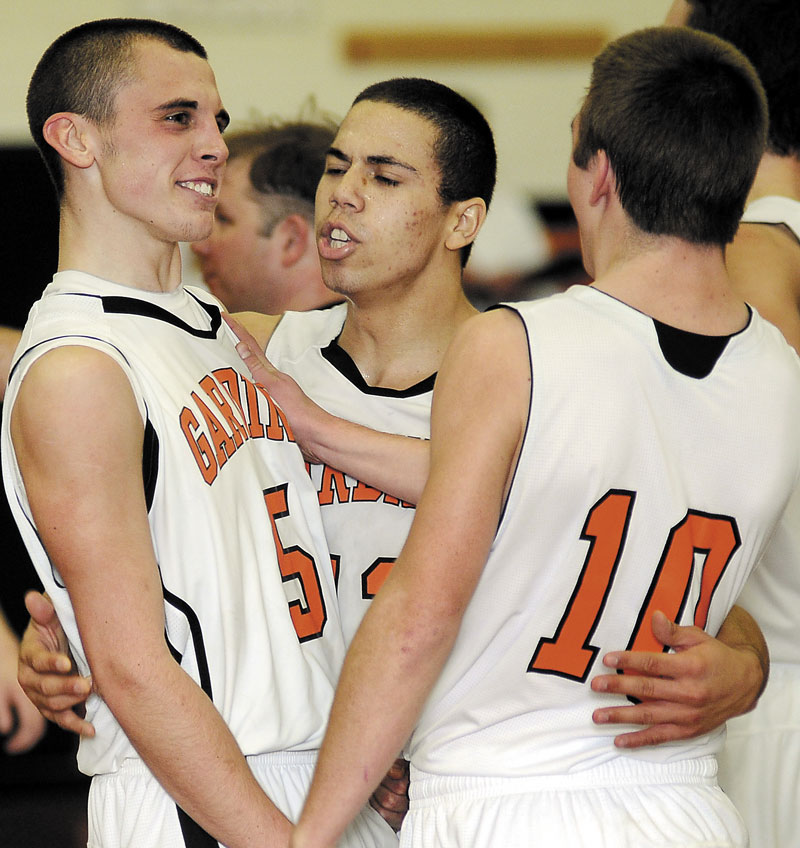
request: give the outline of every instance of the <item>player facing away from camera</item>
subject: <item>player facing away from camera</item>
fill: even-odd
[[[610,728],[592,724],[592,712],[604,699],[589,686],[603,652],[620,644],[652,651],[650,620],[655,609],[715,633],[767,542],[800,473],[800,445],[791,437],[800,408],[800,363],[778,332],[731,292],[722,251],[733,236],[764,146],[767,110],[758,78],[743,56],[719,39],[677,27],[636,32],[609,45],[595,61],[589,93],[573,124],[574,146],[568,174],[569,195],[579,223],[584,261],[596,283],[548,299],[495,310],[463,324],[445,358],[434,393],[430,475],[405,547],[365,617],[348,653],[309,798],[291,841],[294,846],[331,846],[404,744],[412,764],[411,807],[400,834],[402,846],[477,846],[530,844],[590,846],[747,844],[741,818],[715,782],[720,732],[630,753],[615,746]]]

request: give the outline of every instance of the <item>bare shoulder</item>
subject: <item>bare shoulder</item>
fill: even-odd
[[[517,434],[527,415],[531,377],[530,361],[525,327],[518,313],[509,309],[498,309],[472,317],[462,325],[451,344],[439,373],[434,394],[434,412],[446,403],[461,416],[472,414],[478,419],[490,418],[503,424],[512,433]],[[470,396],[469,414],[463,402],[464,395]]]
[[[800,351],[800,245],[791,233],[781,226],[749,223],[743,223],[739,228],[735,239],[726,252],[726,262],[734,290],[749,303],[755,307],[763,317],[775,324],[794,347]]]
[[[143,426],[131,385],[121,366],[110,356],[96,349],[79,345],[67,345],[44,353],[29,368],[22,381],[14,406],[11,419],[12,438],[17,449],[36,449],[38,453],[56,452],[59,445],[74,453],[77,445],[93,443],[97,451],[110,446],[104,439],[123,437],[126,433],[135,438]]]
[[[20,397],[40,392],[46,393],[49,397],[65,395],[71,397],[78,393],[78,397],[105,391],[114,387],[129,386],[128,380],[121,367],[112,357],[98,349],[79,344],[59,346],[39,356],[31,365],[23,379],[20,391]]]
[[[471,355],[474,359],[486,358],[486,365],[490,367],[494,364],[499,366],[504,364],[511,365],[518,361],[523,364],[527,363],[527,337],[525,327],[518,313],[512,309],[500,308],[473,316],[461,326],[453,341],[450,351],[460,351],[461,355]]]
[[[257,312],[240,312],[233,315],[237,322],[241,324],[255,339],[261,349],[264,350],[271,336],[281,319],[282,315],[268,315]]]

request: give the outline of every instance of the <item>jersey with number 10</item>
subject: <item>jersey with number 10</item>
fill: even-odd
[[[650,619],[656,609],[681,622],[716,632],[765,546],[798,477],[800,446],[795,427],[800,415],[800,363],[776,329],[754,313],[743,331],[718,340],[669,328],[592,287],[578,286],[548,299],[513,305],[527,328],[532,373],[532,387],[527,428],[509,496],[492,549],[451,653],[408,746],[412,763],[429,774],[514,776],[565,774],[631,756],[654,761],[687,760],[715,752],[721,733],[626,754],[613,746],[614,736],[626,728],[593,725],[592,710],[626,701],[592,692],[589,681],[603,671],[602,654],[615,649],[662,650],[651,634]],[[709,374],[694,373],[695,360],[708,362]],[[706,345],[721,347],[709,357]]]

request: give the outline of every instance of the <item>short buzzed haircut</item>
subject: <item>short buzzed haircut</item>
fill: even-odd
[[[261,204],[264,216],[262,234],[268,237],[279,222],[292,214],[298,214],[313,223],[316,188],[323,173],[327,153],[333,142],[338,127],[333,121],[321,120],[272,121],[264,125],[226,135],[230,161],[246,157],[252,159],[248,173],[251,195]]]
[[[191,52],[207,60],[205,48],[193,36],[170,24],[149,19],[129,18],[114,18],[88,22],[75,27],[63,34],[48,47],[37,65],[30,82],[27,97],[27,112],[30,131],[41,154],[60,199],[64,186],[64,175],[60,155],[44,140],[43,127],[50,116],[59,112],[72,112],[83,116],[100,126],[114,119],[116,95],[120,87],[133,79],[135,74],[134,45],[141,39],[156,39],[182,52]]]
[[[598,151],[604,150],[614,170],[620,203],[635,225],[646,234],[675,236],[694,244],[725,245],[733,239],[765,147],[768,113],[763,89],[750,62],[730,44],[713,36],[685,27],[658,27],[634,32],[611,43],[595,58],[589,89],[578,117],[578,134],[572,160],[583,169]]]
[[[363,101],[383,102],[417,114],[432,123],[438,133],[434,146],[434,156],[440,173],[439,196],[446,205],[476,197],[483,199],[488,209],[494,191],[496,176],[496,153],[492,130],[482,113],[467,99],[449,87],[428,79],[402,77],[376,83],[363,90],[353,101],[353,105]],[[461,265],[465,266],[472,247],[471,243],[461,250]]]

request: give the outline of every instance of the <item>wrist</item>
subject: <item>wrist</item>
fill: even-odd
[[[743,712],[748,712],[755,707],[768,682],[769,674],[769,660],[752,645],[746,643],[736,647],[740,654],[745,660],[748,671],[748,679],[749,685],[746,690],[754,693],[752,698]]]

